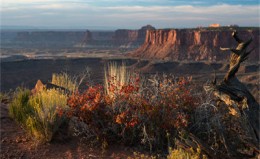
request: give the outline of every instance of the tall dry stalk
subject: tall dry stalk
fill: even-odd
[[[105,73],[104,85],[106,94],[111,98],[113,98],[114,97],[116,92],[122,89],[122,87],[126,85],[130,82],[131,74],[131,73],[127,68],[125,63],[123,63],[120,65],[119,65],[115,62],[111,62],[106,65],[104,73]]]

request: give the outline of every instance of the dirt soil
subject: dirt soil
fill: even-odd
[[[9,117],[8,112],[8,107],[6,103],[1,103],[1,143],[0,152],[1,150],[0,157],[2,159],[16,158],[23,159],[42,159],[40,158],[49,159],[84,159],[105,158],[122,159],[130,157],[134,157],[133,152],[134,152],[133,148],[124,147],[119,145],[115,146],[111,146],[106,150],[102,152],[101,148],[92,148],[84,144],[79,142],[78,138],[73,138],[66,141],[55,141],[51,143],[45,144],[36,145],[37,142],[32,140],[25,132],[13,119]]]

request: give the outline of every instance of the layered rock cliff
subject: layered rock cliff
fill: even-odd
[[[232,30],[228,29],[219,30],[193,29],[170,29],[166,30],[147,30],[146,36],[144,44],[136,50],[128,54],[133,57],[136,57],[152,59],[159,59],[182,60],[186,60],[199,61],[203,60],[216,61],[221,61],[229,56],[229,53],[220,51],[220,47],[224,47],[235,46],[235,40],[231,37]],[[246,40],[252,37],[253,41],[250,48],[255,48],[250,57],[250,59],[255,61],[259,60],[259,29],[240,29],[238,32],[241,38]]]

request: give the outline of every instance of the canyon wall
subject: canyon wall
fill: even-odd
[[[233,31],[227,28],[225,29],[218,29],[214,30],[206,29],[179,29],[157,30],[147,30],[146,36],[144,44],[134,51],[129,54],[130,56],[135,57],[150,59],[158,59],[179,60],[183,60],[200,61],[204,60],[209,61],[221,61],[227,58],[230,54],[226,50],[225,52],[220,50],[220,47],[230,47],[235,46],[236,42],[231,35]],[[251,37],[254,39],[250,47],[256,49],[251,53],[250,60],[259,61],[259,28],[255,29],[239,29],[238,33],[242,40],[247,40]]]

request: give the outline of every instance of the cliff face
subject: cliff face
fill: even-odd
[[[184,60],[193,60],[198,61],[203,60],[216,61],[220,61],[226,58],[230,55],[229,52],[223,52],[218,48],[223,47],[235,46],[235,40],[231,37],[232,31],[230,30],[206,30],[184,29],[179,30],[175,29],[171,29],[169,30],[147,30],[146,36],[144,44],[136,50],[131,53],[130,52],[130,56],[137,57],[152,59],[161,59]],[[256,48],[251,54],[250,59],[255,61],[259,60],[259,50],[258,46],[259,42],[259,30],[244,30],[246,29],[238,31],[241,38],[245,40],[249,39],[250,37],[254,38],[250,48]]]

